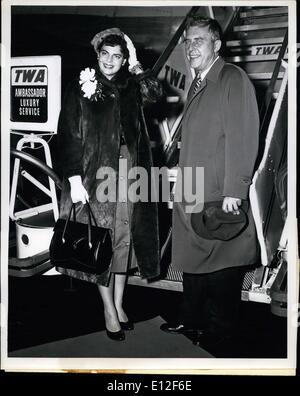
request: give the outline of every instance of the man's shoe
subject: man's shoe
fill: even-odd
[[[173,325],[169,323],[165,323],[160,326],[160,328],[161,330],[168,333],[173,334],[202,334],[202,330],[201,330],[194,328],[186,327],[185,325],[181,324]]]
[[[167,323],[165,323],[160,326],[160,328],[161,330],[168,333],[177,334],[182,334],[182,333],[185,328],[186,327],[182,324],[174,325]]]

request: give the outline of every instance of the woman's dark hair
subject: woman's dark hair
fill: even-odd
[[[112,46],[116,46],[119,45],[121,49],[123,55],[126,60],[128,60],[129,56],[129,53],[125,39],[124,38],[118,35],[112,34],[105,37],[98,46],[97,51],[99,53],[104,45]]]

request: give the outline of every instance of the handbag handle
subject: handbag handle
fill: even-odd
[[[92,218],[95,224],[96,227],[97,225],[97,223],[94,215],[91,209],[90,205],[87,200],[86,203],[86,204],[88,216],[88,243],[90,250],[92,247],[91,229],[92,225],[91,226]],[[73,202],[69,212],[63,231],[62,236],[62,242],[65,243],[65,233],[69,222],[71,217],[71,216],[73,210],[73,221],[76,222],[76,216],[75,205]]]
[[[92,211],[92,210],[88,201],[86,201],[87,209],[88,207],[88,212],[89,216],[92,215],[92,218],[96,227],[97,225],[98,227],[96,219],[93,212]]]
[[[65,224],[62,235],[62,243],[65,243],[65,238],[64,238],[67,226],[70,220],[70,219],[72,212],[73,209],[73,221],[76,222],[76,218],[75,205],[72,203],[67,219],[65,223]]]

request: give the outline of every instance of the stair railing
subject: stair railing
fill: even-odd
[[[198,6],[196,7],[192,7],[177,30],[164,51],[155,64],[152,69],[152,71],[154,75],[158,75],[159,72],[166,61],[169,57],[171,53],[176,46],[179,40],[183,33],[188,22],[189,18],[196,14],[196,13],[200,7]]]
[[[272,98],[274,91],[276,82],[278,78],[279,73],[282,61],[286,52],[288,43],[288,29],[286,29],[285,32],[284,39],[280,49],[272,75],[270,82],[265,95],[265,99],[262,106],[260,110],[260,116],[262,123],[262,128],[265,121]]]

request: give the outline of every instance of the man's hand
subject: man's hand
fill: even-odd
[[[80,175],[76,175],[69,178],[70,185],[71,189],[70,193],[72,202],[74,203],[81,202],[84,204],[88,201],[89,201],[89,197],[87,192],[82,183],[81,177]]]
[[[222,210],[227,213],[232,212],[232,213],[237,215],[241,212],[239,212],[239,207],[241,204],[241,199],[232,197],[226,197],[223,199]]]

